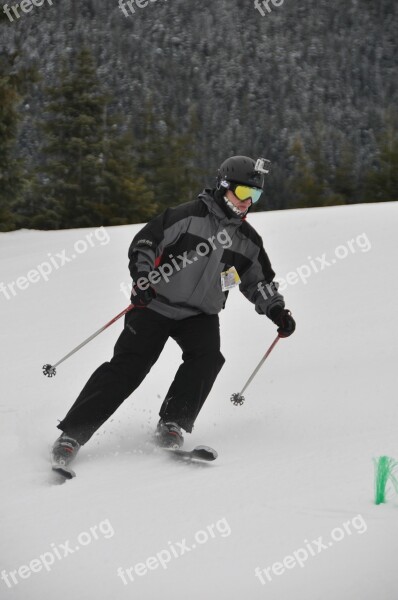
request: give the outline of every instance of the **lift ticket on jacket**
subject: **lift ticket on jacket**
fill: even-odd
[[[234,288],[241,283],[240,279],[235,267],[232,267],[227,270],[221,273],[221,283],[222,291],[227,291]]]

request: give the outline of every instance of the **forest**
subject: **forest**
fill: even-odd
[[[398,200],[397,18],[398,6],[394,0],[308,1],[302,4],[286,0],[262,16],[250,0],[153,0],[139,10],[123,12],[117,0],[62,0],[62,4],[54,0],[10,20],[0,4],[0,232],[24,228],[48,230],[144,222],[165,208],[192,200],[206,187],[214,187],[218,167],[224,159],[237,153],[273,161],[262,199],[255,210],[270,210]]]

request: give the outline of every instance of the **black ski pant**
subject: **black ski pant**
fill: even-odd
[[[141,383],[159,357],[168,338],[172,337],[181,347],[183,361],[179,368],[162,404],[159,415],[163,420],[175,422],[187,432],[191,432],[195,421],[225,360],[220,351],[219,315],[200,315],[180,320],[173,320],[163,316],[148,308],[130,310],[125,317],[125,326],[115,345],[113,359],[103,364],[93,373],[64,419],[57,427],[82,444],[86,443],[95,432],[116,410],[121,404]]]

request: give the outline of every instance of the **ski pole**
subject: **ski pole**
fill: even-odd
[[[130,304],[129,306],[117,315],[106,324],[97,331],[90,336],[66,355],[53,365],[45,364],[42,368],[43,374],[49,377],[52,377],[56,375],[56,367],[67,359],[92,340],[111,325],[115,322],[121,317],[134,308],[134,304]]]
[[[235,406],[243,404],[245,399],[243,393],[248,386],[254,378],[257,373],[265,361],[276,345],[280,338],[279,333],[255,369],[242,389],[240,393],[232,393],[230,400]]]

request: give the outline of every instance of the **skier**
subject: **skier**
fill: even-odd
[[[237,284],[246,298],[254,304],[257,312],[270,318],[277,326],[280,337],[289,337],[295,331],[295,321],[285,306],[261,238],[245,218],[252,205],[260,200],[269,163],[266,159],[255,160],[244,156],[234,156],[224,161],[218,171],[216,188],[204,190],[196,200],[168,209],[145,225],[134,238],[129,249],[129,268],[133,281],[131,300],[134,308],[125,315],[125,327],[115,345],[113,358],[99,367],[91,376],[66,416],[57,427],[63,432],[53,445],[53,460],[66,466],[75,457],[79,449],[141,383],[157,360],[168,338],[172,337],[182,349],[182,362],[160,408],[160,418],[155,434],[156,443],[163,447],[179,448],[184,443],[182,429],[189,434],[225,360],[220,351],[219,312],[225,305],[229,290]]]

